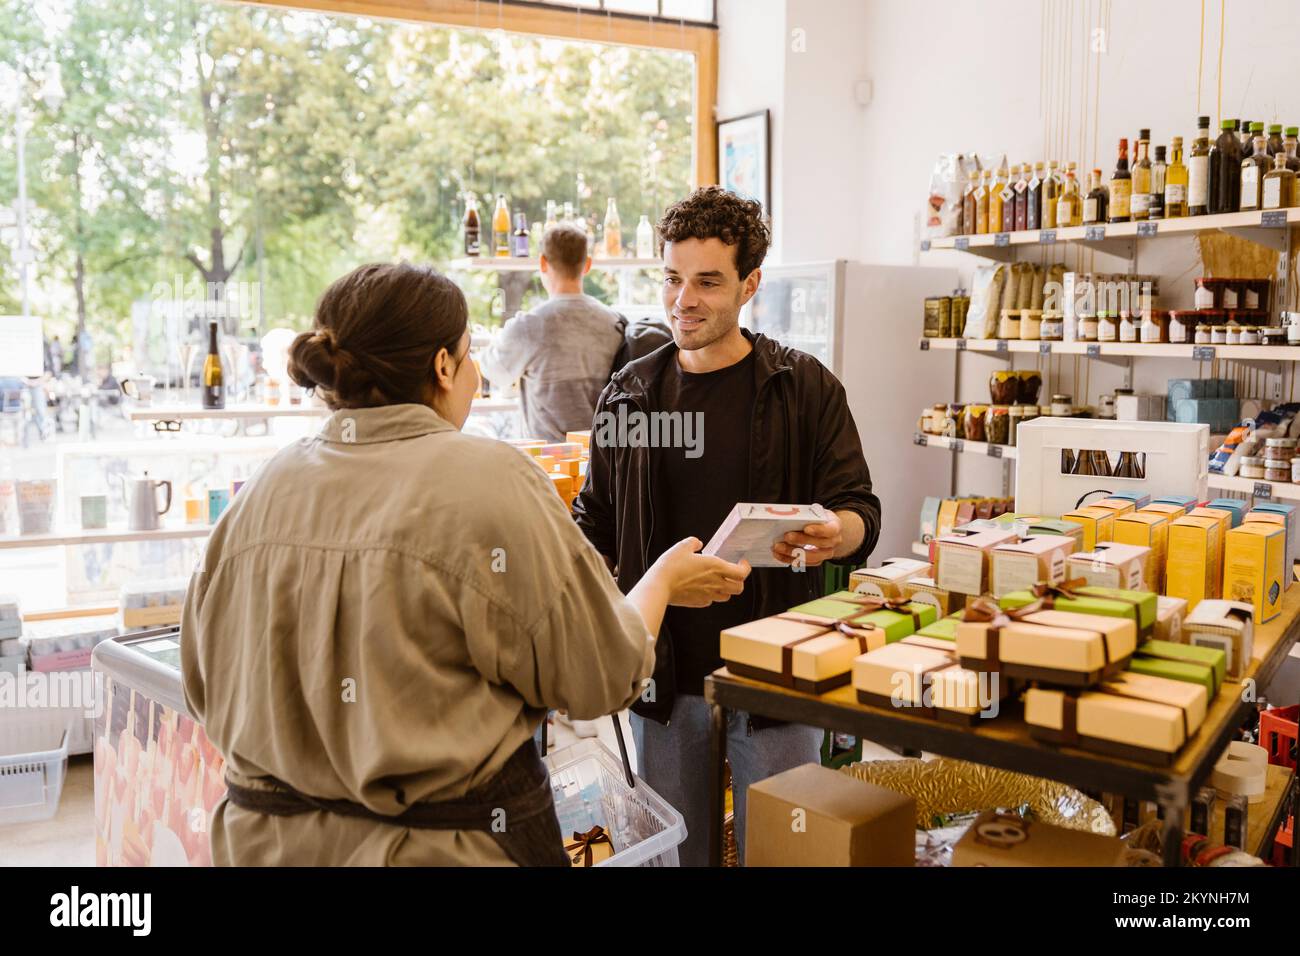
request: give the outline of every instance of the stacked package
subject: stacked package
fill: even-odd
[[[169,578],[155,581],[124,585],[119,592],[119,625],[122,631],[180,624],[188,583],[187,578]]]
[[[0,673],[10,673],[20,677],[26,670],[26,642],[22,635],[23,631],[20,606],[17,596],[8,594],[0,595]]]
[[[93,649],[99,643],[117,636],[119,631],[113,618],[101,615],[26,622],[25,637],[28,643],[29,663],[32,670],[40,672],[79,670],[89,668]]]
[[[531,457],[534,461],[547,475],[557,493],[570,509],[586,478],[590,455],[591,430],[567,432],[565,442],[551,442],[529,439],[511,441],[510,443]]]

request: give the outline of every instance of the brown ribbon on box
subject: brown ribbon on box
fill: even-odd
[[[569,853],[573,864],[578,864],[581,858],[583,868],[592,866],[593,853],[592,846],[598,844],[609,844],[612,851],[612,843],[607,832],[603,827],[596,825],[585,833],[574,832],[572,838],[574,842],[565,844],[564,850]]]
[[[778,685],[789,688],[794,687],[793,664],[793,648],[801,644],[837,632],[858,642],[860,653],[867,653],[869,649],[866,638],[854,624],[867,616],[880,610],[889,610],[909,615],[913,618],[914,632],[920,629],[920,615],[906,607],[907,601],[877,598],[864,595],[854,594],[848,597],[835,597],[836,601],[863,606],[863,610],[830,624],[826,623],[822,618],[788,612],[776,615],[779,619],[823,627],[821,632],[793,640],[782,645],[782,669]]]
[[[980,598],[966,609],[963,620],[989,624],[986,641],[986,658],[993,670],[1001,671],[999,640],[1000,628],[1011,621],[1020,619],[1032,613],[1052,608],[1050,604],[1044,606],[1043,602],[1051,599],[1045,594],[1038,602],[1010,611],[1000,609],[996,603],[984,598]],[[1112,661],[1107,634],[1103,631],[1092,631],[1102,639],[1104,661],[1103,672],[1111,667]],[[1038,585],[1035,590],[1040,587],[1051,591],[1062,590],[1056,586]],[[998,616],[1006,619],[999,621]],[[1085,628],[1074,628],[1079,631]],[[1068,594],[1061,596],[1074,596]]]
[[[1042,610],[1049,610],[1054,609],[1056,599],[1078,599],[1083,596],[1077,593],[1075,589],[1087,585],[1087,578],[1077,578],[1067,580],[1055,585],[1043,582],[1034,585],[1030,590],[1033,595],[1038,598]]]
[[[1215,685],[1216,670],[1213,665],[1200,661],[1191,660],[1169,654],[1163,654],[1156,652],[1138,650],[1133,653],[1133,659],[1162,660],[1203,668],[1211,678],[1210,685]],[[1215,691],[1217,695],[1217,685]]]
[[[1077,728],[1078,695],[1062,690],[1063,698],[1061,731],[1065,738],[1065,744],[1076,747],[1080,740]],[[1150,703],[1163,703],[1132,693],[1125,693],[1103,683],[1080,693],[1094,692],[1129,699],[1146,701]],[[1182,719],[1185,743],[1191,737],[1186,708],[1178,707]],[[1176,705],[1164,704],[1171,707]]]

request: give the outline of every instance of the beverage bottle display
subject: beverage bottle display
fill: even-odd
[[[968,180],[963,197],[963,224],[962,234],[971,235],[976,233],[976,202],[975,195],[979,187],[979,172],[971,169],[968,173]]]
[[[1164,146],[1155,146],[1155,158],[1151,165],[1149,198],[1148,205],[1148,219],[1159,219],[1165,217],[1164,198],[1167,172],[1166,151]]]
[[[1075,174],[1075,163],[1066,163],[1065,181],[1057,205],[1056,221],[1058,227],[1062,228],[1082,224],[1082,204],[1078,185]]]
[[[1282,126],[1279,124],[1270,124],[1267,128],[1268,136],[1267,147],[1267,151],[1270,158],[1285,150],[1282,137]]]
[[[1120,454],[1114,473],[1114,477],[1135,478],[1140,479],[1144,478],[1143,469],[1137,457],[1137,452],[1125,451]]]
[[[513,247],[512,252],[515,257],[528,258],[530,250],[530,240],[526,215],[522,212],[517,212],[515,216],[515,229],[513,235]]]
[[[201,387],[202,407],[208,409],[224,409],[225,403],[224,377],[218,342],[218,321],[212,318],[209,322],[209,342],[208,351],[203,365]]]
[[[1300,127],[1287,127],[1285,131],[1284,150],[1286,157],[1287,168],[1293,171],[1300,171],[1300,158],[1297,154],[1297,144],[1300,133]]]
[[[604,221],[604,236],[603,251],[606,258],[618,258],[622,257],[621,221],[618,213],[615,198],[609,197],[607,204],[607,209]]]
[[[1062,178],[1056,161],[1049,161],[1047,177],[1044,182],[1041,210],[1041,228],[1051,229],[1057,227],[1057,207],[1062,186]]]
[[[1027,230],[1028,214],[1030,164],[1025,164],[1020,167],[1020,172],[1014,187],[1015,192],[1013,221],[1015,230]]]
[[[1209,185],[1209,212],[1213,214],[1237,212],[1240,198],[1240,177],[1243,155],[1236,131],[1237,121],[1230,119],[1221,121],[1221,133],[1210,150],[1209,159],[1210,180]]]
[[[1035,163],[1033,167],[1033,175],[1029,182],[1027,189],[1027,198],[1026,229],[1036,230],[1041,228],[1044,193],[1044,163],[1040,161]]]
[[[1198,130],[1188,162],[1188,215],[1195,216],[1209,214],[1210,180],[1210,161],[1209,116],[1200,116],[1198,120]]]
[[[1012,166],[1007,175],[1006,184],[1001,193],[1002,203],[1002,216],[1000,229],[992,231],[1009,232],[1015,230],[1015,184],[1019,176],[1019,167]]]
[[[975,233],[980,234],[985,234],[989,232],[989,211],[991,184],[991,172],[983,169],[980,173],[980,184],[975,193],[976,205],[976,226]]]
[[[1002,165],[996,172],[989,189],[987,227],[986,232],[993,233],[1003,231],[1003,217],[1004,193],[1007,189],[1007,174],[1004,161]]]
[[[1109,185],[1108,210],[1109,222],[1127,222],[1131,219],[1132,176],[1129,170],[1127,153],[1128,143],[1127,138],[1121,138],[1119,142],[1117,164]]]
[[[1090,172],[1089,183],[1089,189],[1084,201],[1082,220],[1083,225],[1102,223],[1107,222],[1108,194],[1102,182],[1102,174],[1100,169],[1095,169]]]
[[[573,203],[566,201],[563,208],[564,214],[562,222],[572,224],[576,223],[576,217]]]
[[[1130,218],[1135,221],[1145,220],[1149,217],[1151,186],[1151,164],[1149,156],[1149,130],[1142,129],[1136,142],[1134,152],[1134,163],[1131,174]]]
[[[638,259],[654,259],[654,230],[646,215],[641,215],[636,232],[636,254]]]
[[[1171,141],[1171,159],[1166,172],[1164,196],[1164,215],[1168,218],[1180,218],[1188,216],[1188,170],[1183,161],[1183,138],[1175,136]]]
[[[497,203],[493,218],[493,254],[497,257],[509,257],[511,253],[511,218],[504,193],[498,195]]]
[[[1262,190],[1262,209],[1282,209],[1296,204],[1294,194],[1296,173],[1287,168],[1287,156],[1285,152],[1280,152],[1271,157],[1274,167],[1265,174]]]
[[[1252,121],[1247,120],[1243,120],[1236,123],[1234,128],[1240,144],[1242,159],[1254,152],[1253,151]]]
[[[1240,195],[1239,210],[1244,211],[1257,210],[1261,208],[1262,198],[1263,180],[1270,167],[1266,140],[1261,129],[1255,137],[1251,154],[1242,160],[1240,178]]]
[[[481,222],[475,195],[470,193],[466,201],[466,210],[462,221],[464,246],[464,254],[468,257],[478,257],[481,253]]]
[[[546,213],[544,225],[543,229],[550,229],[557,224],[557,203],[553,200],[547,200]]]

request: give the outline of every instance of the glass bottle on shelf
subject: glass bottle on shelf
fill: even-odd
[[[1111,477],[1113,473],[1107,452],[1103,450],[1093,450],[1089,451],[1091,474],[1104,477]]]
[[[1082,221],[1083,225],[1102,223],[1107,222],[1107,206],[1108,198],[1106,190],[1102,183],[1101,170],[1093,169],[1089,176],[1089,191],[1084,199]]]
[[[1283,148],[1283,152],[1286,156],[1287,168],[1293,171],[1300,171],[1300,157],[1297,153],[1297,144],[1300,133],[1300,127],[1293,127],[1285,128],[1285,136]]]
[[[1167,173],[1166,148],[1161,145],[1154,148],[1155,158],[1151,165],[1148,208],[1148,219],[1161,219],[1165,217],[1164,195]]]
[[[1252,155],[1254,150],[1253,141],[1253,122],[1248,120],[1243,120],[1236,126],[1236,131],[1240,142],[1242,159]]]
[[[1057,207],[1057,227],[1068,227],[1082,224],[1082,204],[1077,181],[1075,175],[1075,164],[1071,162],[1066,164],[1065,180]]]
[[[1122,137],[1119,141],[1117,164],[1109,185],[1108,208],[1108,221],[1114,223],[1131,221],[1132,176],[1128,167],[1128,140]]]
[[[609,197],[607,204],[607,209],[604,221],[604,235],[603,252],[606,258],[616,259],[622,256],[621,222],[614,197]]]
[[[1143,477],[1142,470],[1138,462],[1137,453],[1130,451],[1125,451],[1120,453],[1113,477],[1134,478],[1139,479]]]
[[[971,235],[976,233],[976,194],[979,188],[979,170],[970,170],[967,175],[967,183],[963,196],[963,234]]]
[[[1057,227],[1057,206],[1059,201],[1062,184],[1062,180],[1057,161],[1053,160],[1047,163],[1047,176],[1043,184],[1041,211],[1041,223],[1040,228],[1053,229]]]
[[[530,239],[528,230],[526,214],[522,212],[515,212],[515,228],[512,239],[512,253],[514,257],[525,258],[529,256]]]
[[[208,324],[209,328],[209,345],[202,371],[202,407],[206,409],[225,409],[225,391],[223,366],[220,354],[218,319],[210,319]]]
[[[544,230],[549,229],[556,225],[558,221],[557,215],[558,205],[555,200],[548,200],[546,206],[546,213],[544,225]]]
[[[1044,163],[1040,161],[1033,164],[1033,174],[1027,186],[1027,196],[1026,229],[1031,230],[1041,229],[1042,218],[1044,187]]]
[[[654,230],[646,215],[642,214],[640,218],[636,233],[636,254],[638,259],[654,259]]]
[[[466,209],[462,222],[464,255],[468,257],[477,257],[481,255],[481,221],[478,209],[477,198],[471,191],[466,198]]]
[[[1240,185],[1241,165],[1243,160],[1241,146],[1236,133],[1236,120],[1221,121],[1221,133],[1211,148],[1209,156],[1210,182],[1208,211],[1212,214],[1237,212],[1241,192]]]
[[[1283,151],[1284,147],[1282,136],[1282,128],[1281,124],[1270,124],[1267,128],[1268,137],[1267,142],[1267,151],[1271,161],[1272,157]]]
[[[1005,202],[1004,192],[1008,190],[1006,165],[1005,160],[998,169],[991,183],[988,201],[988,219],[987,232],[992,233],[1003,231],[1003,209]]]
[[[1013,229],[1019,231],[1026,230],[1028,221],[1028,194],[1031,165],[1026,163],[1019,167],[1019,174],[1014,186]]]
[[[1262,190],[1262,201],[1261,208],[1266,210],[1286,208],[1295,204],[1294,196],[1296,173],[1288,168],[1286,163],[1287,157],[1285,152],[1280,152],[1271,157],[1274,167],[1265,174]]]
[[[504,193],[499,193],[497,203],[493,218],[493,254],[497,257],[509,257],[511,253],[511,221],[509,211]]]
[[[976,213],[976,234],[987,234],[989,230],[989,217],[990,195],[992,186],[991,177],[991,170],[980,170],[980,183],[975,193]]]
[[[1091,476],[1095,474],[1092,468],[1092,456],[1090,451],[1085,449],[1079,449],[1073,456],[1073,460],[1072,467],[1069,473],[1073,475],[1086,476]]]
[[[1182,137],[1174,136],[1171,142],[1171,156],[1165,176],[1164,202],[1163,203],[1165,218],[1182,218],[1188,216],[1188,170],[1183,161],[1183,144]]]
[[[1145,220],[1149,217],[1151,185],[1151,163],[1149,155],[1149,147],[1150,133],[1148,129],[1141,129],[1134,148],[1134,163],[1131,171],[1130,218],[1134,221]]]
[[[1269,169],[1269,158],[1267,154],[1267,143],[1261,129],[1255,137],[1251,154],[1242,160],[1240,176],[1240,196],[1239,209],[1243,211],[1258,210],[1262,205],[1262,191],[1264,178]]]
[[[1198,121],[1198,129],[1189,158],[1187,199],[1189,216],[1208,215],[1210,190],[1210,161],[1209,116],[1199,116]]]

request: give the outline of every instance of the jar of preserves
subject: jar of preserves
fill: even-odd
[[[1194,296],[1194,306],[1197,310],[1216,309],[1222,309],[1227,307],[1224,302],[1224,291],[1227,280],[1221,278],[1205,277],[1199,277],[1194,280],[1195,289]]]
[[[953,421],[953,437],[961,439],[965,439],[964,405],[959,403],[949,403],[948,408],[947,420]]]
[[[1010,407],[1006,405],[993,405],[988,408],[985,421],[985,440],[991,444],[1008,445],[1010,437]]]
[[[1162,310],[1148,309],[1141,317],[1139,338],[1141,342],[1153,344],[1169,341],[1169,313]]]
[[[1243,457],[1240,461],[1239,476],[1243,478],[1263,480],[1265,477],[1265,460],[1261,457]]]
[[[1107,310],[1102,310],[1097,313],[1097,322],[1095,340],[1101,342],[1114,342],[1118,340],[1118,320],[1117,313]]]
[[[1035,369],[1027,369],[1016,372],[1019,382],[1018,397],[1013,401],[1022,404],[1036,404],[1042,382],[1042,373]]]
[[[1220,326],[1212,326],[1210,332],[1210,343],[1216,345],[1223,344],[1227,344],[1227,326],[1218,325]]]
[[[1042,318],[1042,324],[1040,332],[1041,339],[1045,341],[1059,341],[1063,340],[1064,324],[1063,312],[1051,310],[1044,310]]]
[[[1194,341],[1198,312],[1191,310],[1173,310],[1168,313],[1168,339],[1169,343],[1188,344]]]
[[[1256,345],[1261,344],[1261,334],[1260,329],[1254,326],[1246,326],[1241,329],[1240,338],[1240,344],[1245,345]]]
[[[965,426],[965,436],[968,441],[985,441],[985,419],[988,409],[988,405],[968,404],[963,411]]]
[[[1054,394],[1051,401],[1050,412],[1051,416],[1056,417],[1071,417],[1074,411],[1072,396],[1064,394]]]
[[[1290,482],[1291,478],[1291,468],[1290,461],[1265,461],[1264,474],[1265,480],[1277,482]]]
[[[1225,344],[1232,345],[1237,345],[1241,344],[1241,327],[1234,323],[1226,326],[1226,335]]]
[[[990,375],[989,386],[991,404],[998,405],[1010,405],[1018,400],[1020,385],[1020,379],[1017,372],[1009,370],[1000,370]]]
[[[1227,310],[1245,308],[1243,290],[1243,284],[1245,280],[1229,278],[1219,280],[1222,284],[1221,300],[1218,307]]]
[[[1288,462],[1297,454],[1297,440],[1288,438],[1267,439],[1265,443],[1264,458],[1266,462],[1273,461],[1284,461]]]

